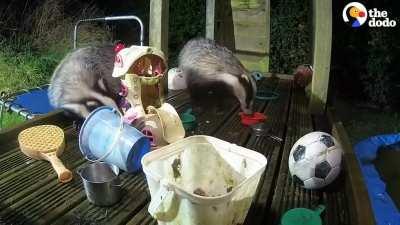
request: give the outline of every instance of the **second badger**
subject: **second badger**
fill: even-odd
[[[253,104],[256,93],[256,85],[255,81],[249,73],[231,51],[224,47],[220,46],[210,39],[199,38],[191,40],[184,46],[179,55],[179,67],[182,71],[186,79],[187,86],[190,92],[195,93],[198,87],[205,86],[212,86],[216,83],[220,83],[223,84],[230,89],[239,102],[242,111],[247,114],[253,114]]]

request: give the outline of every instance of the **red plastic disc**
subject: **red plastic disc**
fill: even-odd
[[[241,119],[241,123],[246,126],[248,126],[253,125],[258,123],[263,122],[266,120],[266,116],[262,113],[258,112],[253,113],[255,114],[249,115],[242,112],[240,114]]]

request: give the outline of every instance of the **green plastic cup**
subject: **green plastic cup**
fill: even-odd
[[[192,109],[190,108],[183,113],[180,116],[182,122],[183,128],[184,126],[185,131],[189,131],[193,130],[196,126],[197,125],[195,116],[192,113]]]
[[[283,216],[281,220],[281,225],[322,225],[322,221],[320,217],[320,214],[324,211],[325,207],[326,206],[320,205],[314,210],[312,210],[305,208],[295,208],[287,211]]]

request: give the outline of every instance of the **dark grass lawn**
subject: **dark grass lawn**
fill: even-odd
[[[400,111],[395,109],[384,109],[367,107],[357,103],[356,101],[339,99],[335,102],[334,106],[338,115],[340,119],[343,123],[348,133],[350,138],[353,145],[362,140],[375,135],[396,133],[400,132]]]
[[[9,128],[14,126],[26,120],[20,116],[16,115],[18,114],[7,112],[3,112],[3,117],[1,122],[1,126],[0,128]]]

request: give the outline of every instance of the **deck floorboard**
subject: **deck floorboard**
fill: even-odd
[[[327,205],[322,217],[325,225],[350,224],[346,200],[346,194],[339,183],[335,188],[313,191],[303,189],[290,178],[287,161],[290,150],[296,140],[313,129],[312,117],[307,110],[307,101],[303,92],[293,89],[290,80],[269,79],[260,84],[262,88],[274,90],[280,94],[279,99],[268,101],[255,101],[256,111],[265,112],[270,129],[268,133],[282,139],[282,142],[266,137],[255,136],[248,127],[243,127],[238,116],[240,106],[234,101],[227,100],[224,104],[230,108],[206,107],[192,102],[188,93],[183,91],[171,91],[166,98],[167,102],[175,106],[179,114],[191,107],[199,125],[194,130],[186,135],[210,135],[257,151],[265,155],[268,160],[267,168],[261,179],[257,194],[246,219],[245,225],[279,224],[280,218],[285,211],[294,207],[304,207],[311,208],[319,204]],[[48,162],[31,160],[22,154],[16,144],[16,138],[0,145],[0,149],[8,148],[0,151],[0,224],[52,224],[63,225],[86,224],[108,224],[149,225],[156,224],[147,211],[150,198],[144,174],[142,172],[134,174],[121,173],[121,177],[124,193],[120,203],[108,208],[94,206],[87,201],[80,178],[76,170],[87,163],[81,155],[77,142],[77,133],[71,125],[64,128],[66,135],[67,147],[61,158],[67,168],[74,172],[74,180],[67,184],[59,184],[56,175]]]

